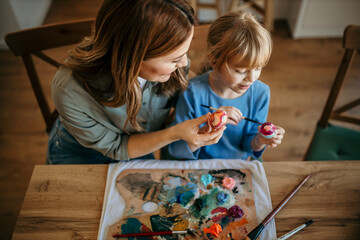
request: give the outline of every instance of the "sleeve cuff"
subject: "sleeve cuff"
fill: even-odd
[[[191,152],[186,141],[180,140],[181,141],[177,141],[169,145],[169,153],[174,157],[177,159],[190,159],[192,160],[197,159],[199,153],[199,149],[193,153],[194,152]]]

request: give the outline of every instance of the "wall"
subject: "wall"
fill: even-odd
[[[0,0],[0,49],[7,49],[7,47],[4,38],[6,33],[19,30],[38,26],[42,24],[44,19],[51,4],[52,0]]]
[[[341,37],[346,26],[350,24],[360,25],[360,0],[274,0],[274,18],[287,20],[293,38]],[[203,21],[211,21],[217,17],[216,12],[212,10],[200,10],[199,15],[199,19]],[[222,13],[225,13],[229,6],[230,0],[220,0]],[[203,2],[212,3],[216,0],[197,0]]]
[[[360,0],[303,0],[301,1],[297,0],[295,1],[291,1],[293,4],[292,8],[294,15],[297,11],[297,15],[288,16],[289,25],[291,29],[293,38],[331,37],[341,37],[346,26],[350,24],[356,25],[360,25]]]

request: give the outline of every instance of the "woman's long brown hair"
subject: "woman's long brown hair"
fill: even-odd
[[[136,118],[141,106],[142,98],[141,89],[137,80],[140,71],[140,67],[143,60],[154,58],[165,55],[173,51],[190,36],[192,26],[197,22],[193,10],[186,0],[105,0],[97,16],[93,29],[92,34],[76,46],[67,59],[65,66],[71,69],[75,78],[82,83],[88,92],[101,104],[111,107],[117,107],[127,104],[127,118],[124,126],[125,132],[128,121],[136,130],[143,130]],[[187,85],[182,69],[177,69],[172,75],[169,81],[156,85],[155,93],[170,97],[177,91],[185,89]]]

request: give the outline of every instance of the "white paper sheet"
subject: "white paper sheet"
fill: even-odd
[[[213,159],[209,160],[177,161],[153,160],[138,160],[124,161],[114,164],[109,165],[107,181],[101,218],[98,235],[98,239],[102,240],[106,239],[108,227],[115,223],[122,218],[125,208],[125,202],[116,187],[115,180],[119,174],[121,172],[127,169],[249,169],[252,174],[252,180],[257,217],[259,224],[272,211],[272,207],[270,193],[266,176],[263,166],[259,161],[250,161],[236,160]],[[269,240],[276,239],[276,230],[274,218],[263,230],[260,236],[260,240]]]

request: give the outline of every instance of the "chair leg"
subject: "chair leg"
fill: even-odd
[[[268,31],[272,32],[274,29],[274,0],[265,0],[264,18],[264,26]]]

